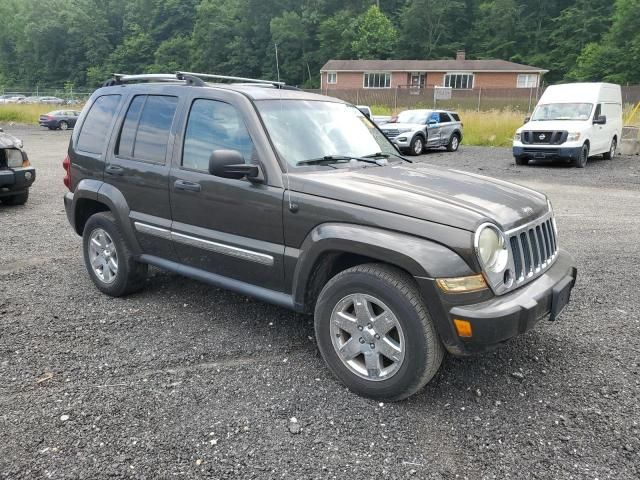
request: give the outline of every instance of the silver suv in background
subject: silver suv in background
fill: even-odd
[[[421,155],[425,149],[431,148],[446,147],[448,151],[457,151],[463,136],[463,125],[458,114],[454,112],[438,110],[406,110],[397,115],[395,120],[380,126],[383,133],[401,150],[411,155]]]

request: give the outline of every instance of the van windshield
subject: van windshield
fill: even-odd
[[[590,103],[552,103],[550,104],[542,104],[537,107],[531,119],[533,121],[569,120],[589,120],[594,105]]]

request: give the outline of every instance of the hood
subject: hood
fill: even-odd
[[[22,141],[15,137],[11,135],[4,132],[0,132],[0,148],[22,148]]]
[[[392,130],[405,128],[411,130],[411,131],[423,128],[426,126],[424,124],[408,123],[387,123],[379,127],[383,130],[388,129]]]
[[[518,131],[557,131],[580,132],[590,128],[593,124],[588,120],[584,121],[576,120],[554,120],[552,121],[530,121],[518,129]]]
[[[298,192],[323,197],[391,212],[472,231],[482,223],[492,221],[506,230],[519,226],[543,215],[548,209],[546,196],[530,189],[514,184],[478,175],[425,164],[408,164],[404,163],[381,167],[351,168],[290,173],[290,188]]]

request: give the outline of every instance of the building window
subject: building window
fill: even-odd
[[[375,73],[364,73],[364,88],[390,88],[391,80],[391,73]]]
[[[538,74],[519,74],[517,78],[517,88],[536,88],[538,85]]]
[[[327,84],[337,84],[337,72],[328,72],[327,75]]]
[[[474,75],[471,73],[447,73],[444,78],[444,86],[455,89],[473,89],[474,79]]]

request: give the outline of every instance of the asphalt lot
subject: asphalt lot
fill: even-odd
[[[640,157],[617,157],[612,161],[593,159],[583,171],[560,165],[515,166],[508,149],[462,147],[458,153],[429,153],[422,160],[514,181],[548,193],[555,207],[561,245],[576,257],[580,274],[571,302],[557,323],[543,322],[535,330],[491,353],[465,359],[445,358],[442,369],[425,390],[403,403],[381,404],[352,395],[331,376],[315,348],[312,319],[154,269],[143,292],[120,300],[107,297],[95,290],[82,263],[81,240],[68,226],[63,206],[62,162],[70,133],[4,125],[5,130],[22,138],[38,173],[29,201],[24,207],[0,207],[0,478],[266,478],[589,479],[640,479]]]

